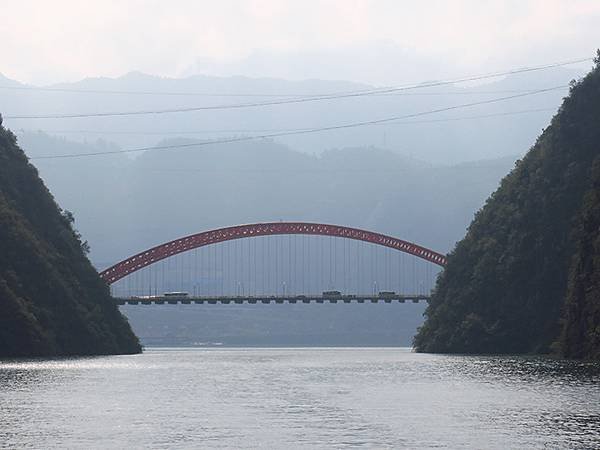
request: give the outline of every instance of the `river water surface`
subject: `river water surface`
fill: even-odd
[[[537,358],[423,355],[399,348],[287,349],[149,349],[143,355],[49,360],[0,360],[0,448],[335,448],[600,448],[600,369],[598,365]]]

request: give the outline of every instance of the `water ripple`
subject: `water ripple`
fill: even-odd
[[[600,365],[535,357],[451,356],[413,354],[406,349],[156,349],[134,356],[0,361],[0,448],[317,448],[600,448]]]

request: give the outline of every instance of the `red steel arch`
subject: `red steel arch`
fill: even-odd
[[[236,239],[260,236],[294,234],[330,236],[347,238],[362,241],[395,249],[415,256],[444,267],[446,263],[446,256],[416,244],[378,233],[344,226],[314,223],[296,222],[272,222],[241,225],[206,231],[171,241],[152,248],[126,259],[101,272],[100,276],[110,285],[128,275],[154,263],[174,255],[203,246]]]

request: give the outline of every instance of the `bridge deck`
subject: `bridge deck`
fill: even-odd
[[[174,304],[218,304],[242,304],[246,303],[251,304],[264,304],[275,303],[280,304],[287,303],[291,304],[302,303],[363,303],[367,302],[374,303],[383,302],[387,303],[396,302],[402,303],[409,302],[417,303],[421,301],[428,301],[431,296],[425,295],[401,295],[400,294],[383,296],[379,295],[344,295],[333,297],[328,297],[320,295],[276,296],[182,296],[175,297],[173,296],[121,297],[113,298],[118,305],[123,305],[127,304],[131,305]]]

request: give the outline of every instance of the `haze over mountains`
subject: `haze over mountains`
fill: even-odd
[[[95,140],[100,137],[126,148],[152,145],[164,138],[183,136],[209,139],[329,126],[418,113],[446,107],[522,94],[526,91],[564,86],[587,70],[569,66],[484,80],[478,86],[446,85],[376,95],[270,106],[151,115],[57,119],[10,119],[10,116],[135,111],[169,109],[268,102],[313,95],[370,90],[373,86],[349,82],[313,80],[294,81],[266,78],[192,76],[184,79],[161,78],[134,72],[115,79],[91,78],[77,82],[52,85],[46,90],[33,90],[15,81],[0,77],[0,100],[7,125],[16,130],[43,130],[78,140]],[[328,149],[361,146],[377,146],[419,159],[437,163],[457,163],[470,160],[489,159],[522,153],[530,145],[557,108],[566,89],[554,91],[379,125],[277,138],[281,142],[304,153],[320,153]],[[133,91],[144,94],[123,93]]]
[[[101,268],[156,244],[204,230],[243,223],[285,220],[311,221],[344,224],[395,235],[446,252],[459,239],[474,213],[504,173],[512,167],[515,157],[449,166],[433,166],[378,148],[352,148],[326,151],[319,156],[302,153],[271,141],[255,141],[165,152],[147,152],[133,160],[119,154],[85,159],[41,159],[36,161],[42,177],[63,207],[74,212],[77,219],[76,225],[91,245],[91,259]],[[74,143],[40,133],[25,133],[18,139],[31,157],[56,152],[88,152],[108,147]]]
[[[370,228],[404,237],[447,252],[461,235],[476,209],[519,155],[525,152],[556,109],[565,91],[559,90],[412,119],[393,124],[227,144],[124,155],[35,161],[42,175],[59,202],[76,214],[77,225],[92,245],[91,259],[101,267],[147,246],[206,228],[264,220],[320,220]],[[256,134],[267,134],[271,131],[324,126],[412,113],[519,94],[526,91],[564,85],[581,73],[579,69],[563,67],[513,75],[471,87],[448,85],[381,95],[262,107],[137,116],[26,120],[5,118],[30,157],[112,150]],[[277,101],[305,95],[364,90],[373,87],[349,82],[310,80],[303,81],[195,76],[183,79],[160,78],[132,72],[118,79],[92,78],[37,90],[12,80],[0,79],[0,99],[4,116],[151,110],[195,106]],[[445,217],[443,230],[436,225],[437,217]],[[126,94],[122,92],[164,93],[164,95]],[[486,163],[462,163],[482,160]],[[47,135],[33,130],[47,130]],[[106,218],[100,226],[98,217]],[[495,115],[523,111],[519,114]]]
[[[41,176],[62,207],[75,213],[77,228],[91,246],[90,258],[99,270],[142,250],[172,239],[209,229],[242,223],[290,220],[336,223],[383,232],[447,253],[462,236],[473,215],[520,155],[525,153],[559,105],[566,89],[432,115],[400,122],[411,122],[269,139],[137,153],[66,159],[33,159]],[[447,85],[392,94],[262,107],[137,116],[23,120],[6,118],[29,157],[114,151],[144,146],[188,144],[209,140],[347,123],[408,114],[520,94],[531,90],[566,85],[580,73],[576,70],[561,68],[512,76],[477,86],[465,87]],[[372,89],[357,83],[312,80],[304,81],[196,76],[177,80],[132,73],[117,79],[98,78],[36,90],[10,80],[1,80],[0,87],[0,98],[5,116],[152,110],[284,100],[298,96]],[[287,315],[273,310],[266,316],[254,310],[218,308],[209,314],[179,307],[166,318],[164,310],[143,311],[132,307],[125,310],[142,342],[178,344],[219,341],[232,344],[262,345],[291,344],[311,345],[339,343],[349,339],[348,330],[360,317],[362,333],[355,334],[353,343],[408,345],[421,319],[422,307],[390,311],[352,308],[341,313],[336,310]],[[164,94],[122,94],[123,90]],[[385,318],[394,317],[393,324],[404,324],[396,329]],[[204,95],[178,95],[189,91]]]

